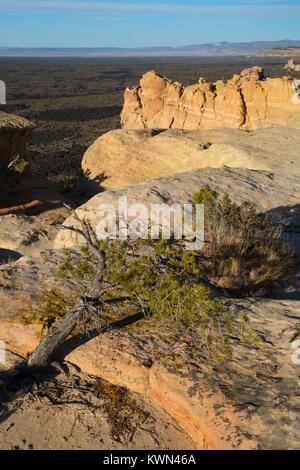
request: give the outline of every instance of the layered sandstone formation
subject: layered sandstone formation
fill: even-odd
[[[153,71],[146,73],[140,81],[140,85],[126,89],[124,97],[124,105],[121,117],[123,128],[128,129],[166,129],[170,128],[187,129],[210,129],[224,127],[247,129],[253,129],[285,125],[292,114],[300,111],[300,103],[295,103],[292,98],[295,91],[293,87],[293,80],[289,77],[264,79],[263,70],[259,66],[251,69],[247,69],[227,82],[220,80],[215,83],[208,83],[205,78],[200,78],[197,84],[186,87],[159,75]]]
[[[21,117],[5,113],[0,110],[0,164],[7,165],[12,159],[18,155],[24,159],[26,156],[26,139],[28,136],[36,127],[33,123],[26,119]]]
[[[299,148],[300,144],[300,133],[296,121],[291,124],[295,128],[278,128],[261,129],[254,131],[246,131],[238,129],[218,129],[205,131],[172,129],[159,132],[152,130],[115,130],[101,136],[94,143],[85,153],[82,163],[82,167],[92,185],[99,189],[99,185],[105,189],[119,188],[125,186],[135,185],[144,181],[207,167],[219,168],[225,165],[236,168],[245,168],[263,170],[292,175],[300,174]]]

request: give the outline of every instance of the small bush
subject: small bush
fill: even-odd
[[[265,295],[271,292],[282,282],[287,282],[291,277],[296,260],[295,255],[283,241],[283,227],[272,222],[268,215],[258,213],[252,205],[248,202],[238,205],[231,201],[226,193],[222,198],[217,192],[205,187],[193,195],[194,204],[205,204],[205,242],[203,252],[206,258],[205,264],[209,280],[234,293],[246,295]]]

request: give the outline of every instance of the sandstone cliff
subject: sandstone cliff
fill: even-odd
[[[35,125],[27,119],[0,111],[0,164],[7,165],[16,155],[20,155],[20,157],[25,158],[26,154],[26,139],[31,132],[35,129]]]
[[[186,87],[177,82],[173,82],[152,71],[145,74],[140,81],[140,85],[126,89],[124,97],[124,105],[121,117],[122,124],[125,129],[177,128],[182,129],[210,129],[224,127],[250,129],[285,125],[292,114],[300,111],[300,104],[293,101],[294,88],[293,81],[290,77],[267,79],[263,78],[263,69],[259,67],[244,70],[240,75],[236,75],[226,83],[220,80],[215,83],[208,83],[204,78],[200,78],[197,84]]]

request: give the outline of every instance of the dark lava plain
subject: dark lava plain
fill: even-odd
[[[289,58],[271,57],[244,57],[178,58],[75,58],[0,58],[0,79],[7,83],[7,105],[0,105],[0,110],[20,115],[34,121],[39,128],[28,138],[28,157],[32,162],[33,173],[56,180],[75,179],[80,176],[80,164],[85,150],[103,133],[120,127],[120,115],[123,104],[123,94],[126,86],[137,85],[141,77],[146,71],[153,70],[185,85],[196,83],[201,75],[211,82],[220,79],[227,80],[247,67],[258,65],[264,66],[267,77],[279,77],[287,74],[283,67]],[[294,73],[295,77],[300,78],[300,73]]]

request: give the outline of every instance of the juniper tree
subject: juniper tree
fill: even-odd
[[[217,349],[228,355],[232,353],[227,339],[234,333],[232,316],[220,298],[216,300],[206,279],[204,258],[201,251],[186,251],[184,240],[161,240],[112,240],[98,241],[94,231],[88,221],[79,219],[76,212],[73,213],[79,228],[67,227],[80,235],[85,242],[80,254],[68,250],[57,274],[61,277],[70,276],[77,279],[83,287],[83,293],[72,306],[68,308],[64,316],[58,319],[53,323],[35,351],[28,357],[25,366],[28,372],[44,367],[57,359],[57,354],[62,344],[79,325],[87,333],[89,328],[105,329],[115,319],[116,313],[123,318],[130,318],[137,322],[147,317],[153,325],[163,322],[175,330],[183,332],[192,330],[202,337],[208,348]],[[244,324],[247,320],[245,315],[238,319]]]

